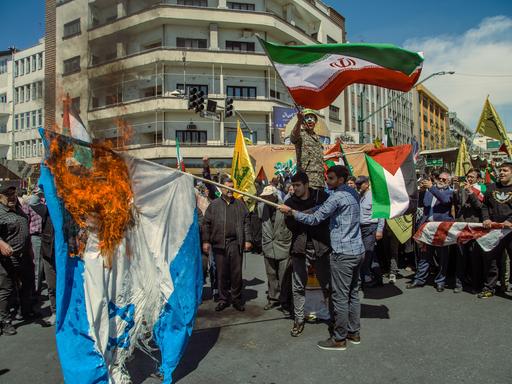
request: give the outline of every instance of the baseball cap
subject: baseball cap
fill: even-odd
[[[17,180],[0,180],[0,193],[3,193],[7,191],[8,189],[13,188],[18,188],[19,184],[19,181]]]
[[[260,196],[267,196],[276,195],[277,197],[278,191],[276,187],[272,185],[269,185],[265,187],[261,193]]]

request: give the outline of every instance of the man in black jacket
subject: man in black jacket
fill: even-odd
[[[292,289],[295,320],[290,334],[296,338],[303,332],[304,324],[305,289],[308,276],[308,264],[313,265],[325,298],[329,297],[330,278],[329,257],[330,252],[329,219],[314,227],[297,222],[292,216],[286,216],[285,223],[292,233],[292,239],[290,251],[292,262]],[[327,193],[322,190],[309,188],[309,180],[307,174],[303,172],[299,172],[291,178],[295,193],[285,201],[286,205],[297,211],[306,211],[322,204],[328,197]]]
[[[499,180],[494,184],[489,184],[485,192],[482,210],[483,226],[490,229],[494,223],[501,223],[507,228],[512,228],[512,161],[506,160],[499,168]],[[505,249],[512,258],[512,232],[499,241],[499,243],[492,251],[484,253],[484,274],[485,278],[484,289],[478,296],[480,298],[488,298],[493,296],[499,279],[500,270],[504,269],[504,261],[503,257]],[[505,285],[500,288],[505,289]],[[502,278],[502,284],[506,283],[504,282]]]
[[[244,250],[248,251],[252,248],[250,225],[248,218],[248,211],[243,201],[234,198],[233,194],[230,190],[221,188],[222,197],[211,202],[206,211],[202,226],[203,253],[209,253],[212,249],[216,261],[219,296],[219,302],[215,311],[222,311],[232,302],[234,308],[241,312],[245,310],[241,297],[242,285],[242,256]],[[223,185],[233,188],[233,181],[225,176],[222,181]]]

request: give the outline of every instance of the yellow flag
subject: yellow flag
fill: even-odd
[[[245,144],[245,140],[240,127],[240,123],[238,120],[237,127],[237,133],[232,162],[231,177],[234,183],[234,188],[251,194],[256,194],[256,189],[254,184],[255,180],[255,173]],[[254,200],[250,199],[248,203],[250,207]],[[236,199],[240,197],[240,194],[235,194]]]
[[[489,137],[496,139],[505,144],[508,152],[509,156],[512,156],[512,145],[507,135],[506,130],[502,121],[494,107],[489,100],[489,97],[487,97],[476,129],[476,132]]]
[[[402,245],[404,243],[411,238],[412,234],[412,215],[410,214],[391,219],[387,219],[386,221],[389,227]]]
[[[466,174],[472,167],[471,159],[468,151],[466,146],[465,139],[462,137],[457,158],[455,170],[455,176],[464,177]]]

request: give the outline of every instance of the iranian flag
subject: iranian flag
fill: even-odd
[[[471,186],[471,190],[476,196],[480,202],[483,202],[484,198],[484,195],[486,191],[486,185],[481,183],[477,183]]]
[[[371,184],[372,196],[372,217],[389,219],[401,216],[415,211],[417,206],[418,194],[412,150],[412,145],[408,144],[394,147],[385,147],[368,152],[365,156]]]
[[[390,44],[322,44],[302,46],[291,46],[274,44],[260,39],[261,43],[288,90],[296,103],[307,108],[320,109],[329,106],[348,85],[358,83],[374,85],[406,92],[412,88],[420,76],[423,60],[422,54],[405,50]]]

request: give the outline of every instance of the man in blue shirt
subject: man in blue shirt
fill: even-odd
[[[330,231],[332,252],[330,256],[331,282],[331,297],[334,322],[330,338],[317,344],[319,348],[329,350],[344,350],[348,340],[355,344],[360,344],[360,303],[358,291],[360,270],[365,251],[360,229],[360,215],[359,198],[356,191],[345,184],[349,174],[348,169],[343,166],[332,166],[327,172],[327,182],[329,189],[333,191],[329,198],[312,213],[298,212],[287,206],[280,206],[281,211],[294,217],[297,221],[309,225],[317,225],[326,219],[330,219],[329,227]]]
[[[384,219],[372,219],[372,192],[370,189],[370,184],[367,176],[359,176],[355,182],[360,194],[360,203],[361,229],[362,237],[365,249],[365,256],[361,271],[361,278],[363,287],[382,286],[382,274],[379,262],[375,250],[377,240],[382,240],[385,222]]]
[[[453,221],[451,210],[453,203],[453,190],[450,186],[451,179],[450,174],[446,172],[442,172],[436,179],[436,183],[434,186],[431,180],[426,179],[421,181],[420,187],[425,191],[423,200],[424,212],[422,222],[432,222]],[[417,271],[413,282],[406,286],[407,290],[424,286],[428,277],[430,267],[434,261],[434,256],[437,256],[439,260],[439,272],[435,278],[436,288],[438,292],[444,291],[447,270],[448,266],[449,246],[439,247],[427,245],[425,251],[419,254]]]

